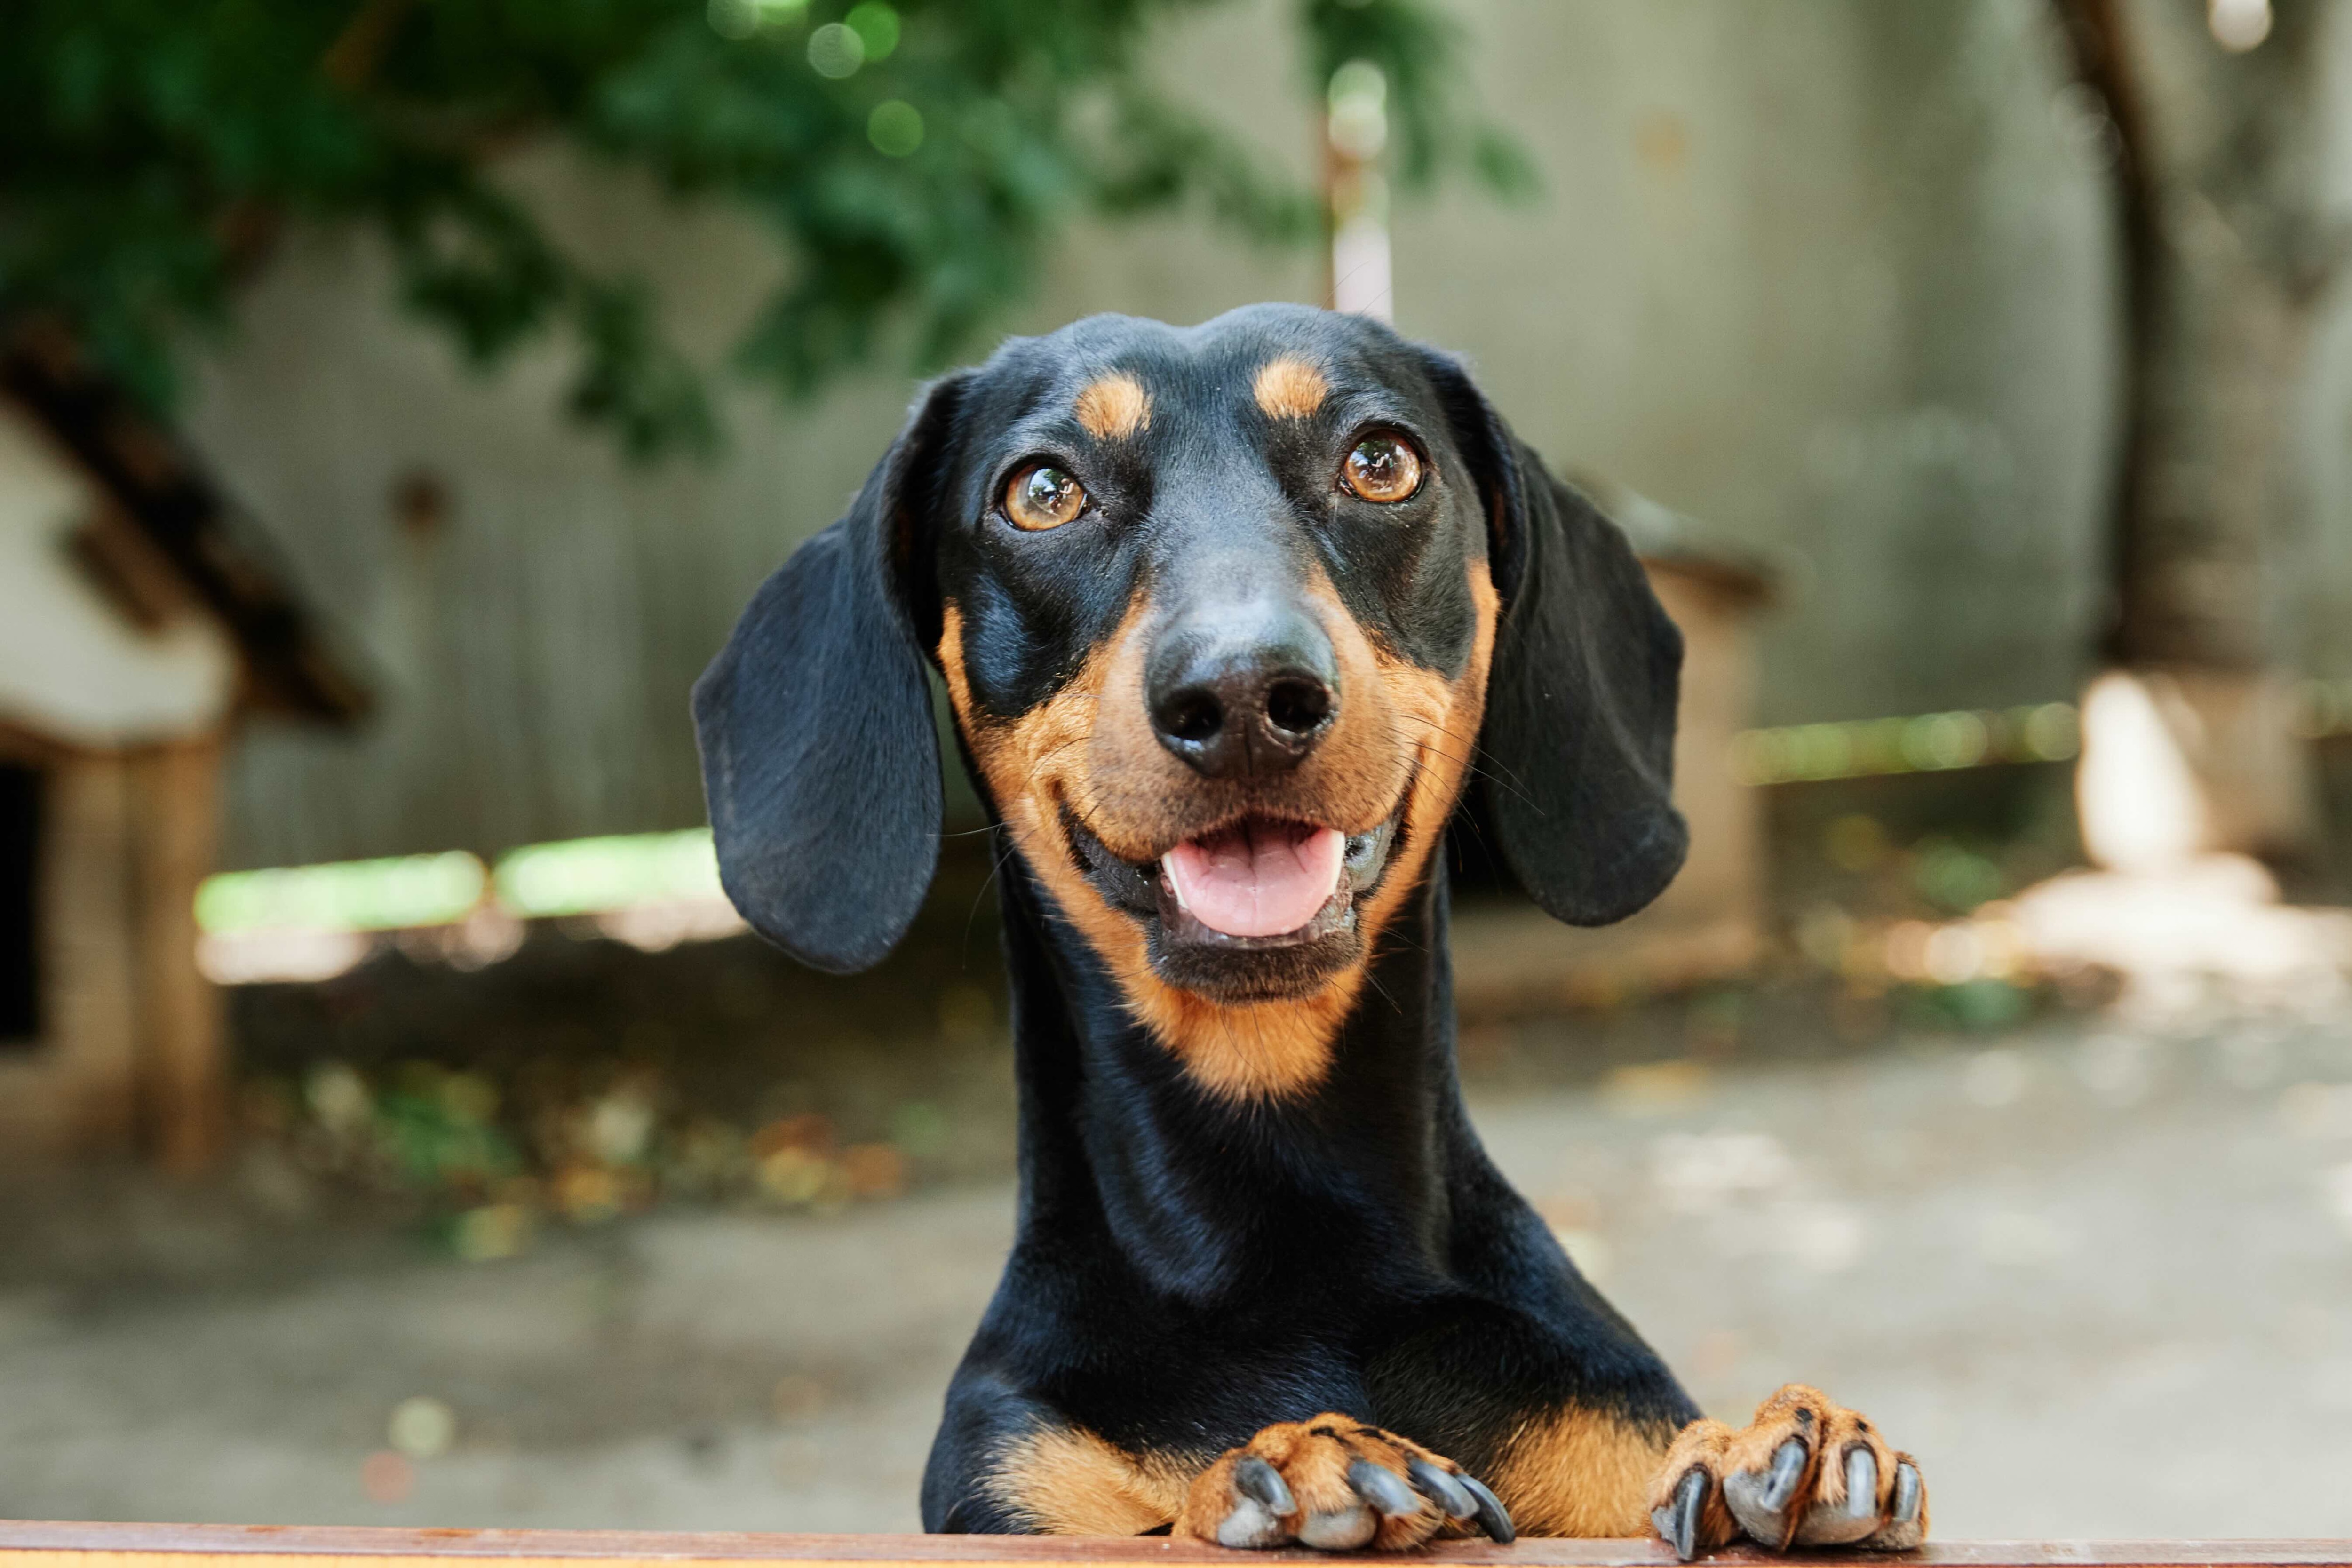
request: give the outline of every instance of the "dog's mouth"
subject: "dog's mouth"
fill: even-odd
[[[1251,816],[1174,846],[1153,868],[1158,919],[1168,940],[1230,948],[1294,947],[1352,926],[1356,897],[1378,881],[1393,836],[1394,819],[1363,834],[1343,835],[1335,827]]]
[[[1167,983],[1225,1001],[1264,1001],[1311,992],[1363,952],[1357,921],[1359,906],[1381,883],[1395,848],[1402,806],[1387,820],[1364,832],[1349,834],[1327,825],[1260,814],[1246,815],[1179,842],[1152,860],[1122,860],[1066,810],[1064,818],[1077,867],[1109,904],[1145,924],[1148,953],[1155,970]]]

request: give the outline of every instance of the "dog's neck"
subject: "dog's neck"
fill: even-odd
[[[1328,1071],[1297,1096],[1234,1100],[1196,1082],[1178,1055],[1131,1017],[1102,962],[1015,856],[1002,896],[1019,1074],[1023,1237],[1108,1250],[1161,1290],[1204,1301],[1240,1287],[1245,1260],[1276,1253],[1309,1268],[1321,1257],[1360,1268],[1366,1251],[1411,1268],[1419,1258],[1440,1269],[1450,1242],[1448,1190],[1480,1156],[1464,1114],[1455,1074],[1445,874],[1441,851],[1379,941],[1365,984],[1333,1041]]]

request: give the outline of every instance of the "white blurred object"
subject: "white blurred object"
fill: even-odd
[[[1342,225],[1334,235],[1332,247],[1335,310],[1360,314],[1391,324],[1393,320],[1390,237],[1384,223],[1368,215],[1360,215]]]
[[[2299,755],[2265,747],[2271,738],[2290,745],[2270,679],[2226,680],[2111,671],[2093,681],[2081,706],[2082,751],[2075,784],[2084,842],[2103,870],[2064,873],[2016,898],[2012,916],[2026,952],[2046,970],[2105,969],[2124,979],[2123,1011],[2147,1021],[2175,1021],[2213,1005],[2302,1011],[2339,1005],[2352,994],[2352,914],[2282,906],[2276,883],[2261,863],[2231,848],[2293,841],[2299,809]]]
[[[150,629],[133,625],[77,564],[72,542],[102,504],[81,470],[52,450],[32,423],[0,406],[0,718],[47,735],[98,749],[201,734],[220,724],[235,700],[236,653],[227,635],[207,615],[182,613]]]
[[[1391,254],[1387,225],[1388,190],[1378,166],[1388,140],[1386,77],[1378,65],[1365,59],[1341,64],[1329,80],[1327,121],[1327,205],[1331,226],[1331,308],[1339,312],[1361,314],[1389,324],[1393,322]]]
[[[2338,1005],[2352,996],[2352,913],[2281,905],[2274,879],[2258,862],[2237,855],[2207,855],[2158,872],[2084,871],[2063,874],[2025,891],[2015,900],[2015,918],[2028,949],[2045,969],[2104,968],[2123,977],[2126,1013],[2156,1019],[2179,1016],[2212,1003],[2301,1012]]]
[[[374,939],[366,932],[311,928],[284,928],[205,933],[197,942],[197,965],[205,979],[221,985],[316,983],[334,978],[359,965],[372,952]]]
[[[508,959],[520,951],[529,934],[524,921],[487,900],[463,920],[447,929],[448,938],[445,950],[450,965],[462,971],[476,971]]]
[[[2098,676],[2087,690],[2081,710],[2082,749],[2075,786],[2084,844],[2094,860],[2115,870],[2143,873],[2165,870],[2191,858],[2208,841],[2207,812],[2198,781],[2154,692],[2142,678],[2118,670]],[[2176,716],[2175,721],[2194,721],[2192,716]]]
[[[1671,1133],[1657,1139],[1652,1148],[1653,1175],[1668,1207],[1683,1213],[1700,1214],[1715,1211],[1735,1197],[1764,1193],[1786,1185],[1795,1174],[1795,1167],[1784,1145],[1769,1132],[1724,1131],[1701,1133]]]
[[[2117,871],[2159,870],[2207,852],[2292,856],[2316,847],[2323,827],[2305,683],[2279,669],[2231,671],[2183,668],[2108,671],[2091,683],[2080,712],[2082,755],[2075,780],[2084,844],[2095,860]]]
[[[678,900],[640,904],[595,915],[596,928],[606,937],[645,952],[664,952],[683,942],[719,940],[737,935],[750,929],[730,902],[724,898]]]
[[[446,923],[400,930],[389,933],[389,940],[416,963],[443,963],[461,972],[473,973],[510,958],[520,950],[529,934],[525,921],[487,898],[459,919]]]
[[[437,1398],[421,1395],[405,1399],[394,1408],[387,1424],[387,1445],[413,1460],[429,1460],[447,1454],[457,1436],[457,1416],[449,1405]]]
[[[2216,42],[2230,52],[2243,52],[2256,47],[2265,39],[2272,29],[2273,19],[2271,0],[2209,0],[2209,28]]]

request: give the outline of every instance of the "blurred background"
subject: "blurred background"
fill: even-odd
[[[955,766],[939,885],[906,946],[868,976],[822,978],[748,937],[716,889],[685,695],[759,580],[840,510],[895,432],[919,377],[1097,310],[1191,322],[1259,299],[1336,303],[1465,355],[1515,428],[1622,519],[1690,643],[1677,776],[1695,854],[1660,905],[1609,932],[1556,928],[1456,850],[1463,1068],[1480,1130],[1582,1266],[1722,1416],[1800,1377],[1871,1411],[1924,1461],[1946,1536],[2352,1535],[2352,18],[2326,0],[16,0],[0,25],[0,1516],[831,1530],[905,1530],[945,1380],[989,1293],[1012,1226],[1011,1062],[983,823]]]

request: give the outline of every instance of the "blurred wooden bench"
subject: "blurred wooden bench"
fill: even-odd
[[[386,1568],[386,1561],[491,1559],[515,1568],[608,1568],[638,1564],[673,1568],[924,1568],[976,1563],[1036,1564],[1043,1568],[1127,1568],[1171,1563],[1333,1562],[1333,1555],[1303,1551],[1240,1554],[1165,1538],[1058,1538],[862,1534],[680,1533],[628,1531],[0,1522],[0,1568]],[[1892,1562],[1965,1568],[2352,1568],[2352,1540],[2208,1542],[1947,1542],[1903,1554],[1722,1552],[1708,1561],[1726,1563],[1834,1563],[1854,1568]],[[1660,1542],[1646,1541],[1525,1540],[1508,1547],[1454,1542],[1404,1561],[1489,1568],[1647,1568],[1675,1561]]]

